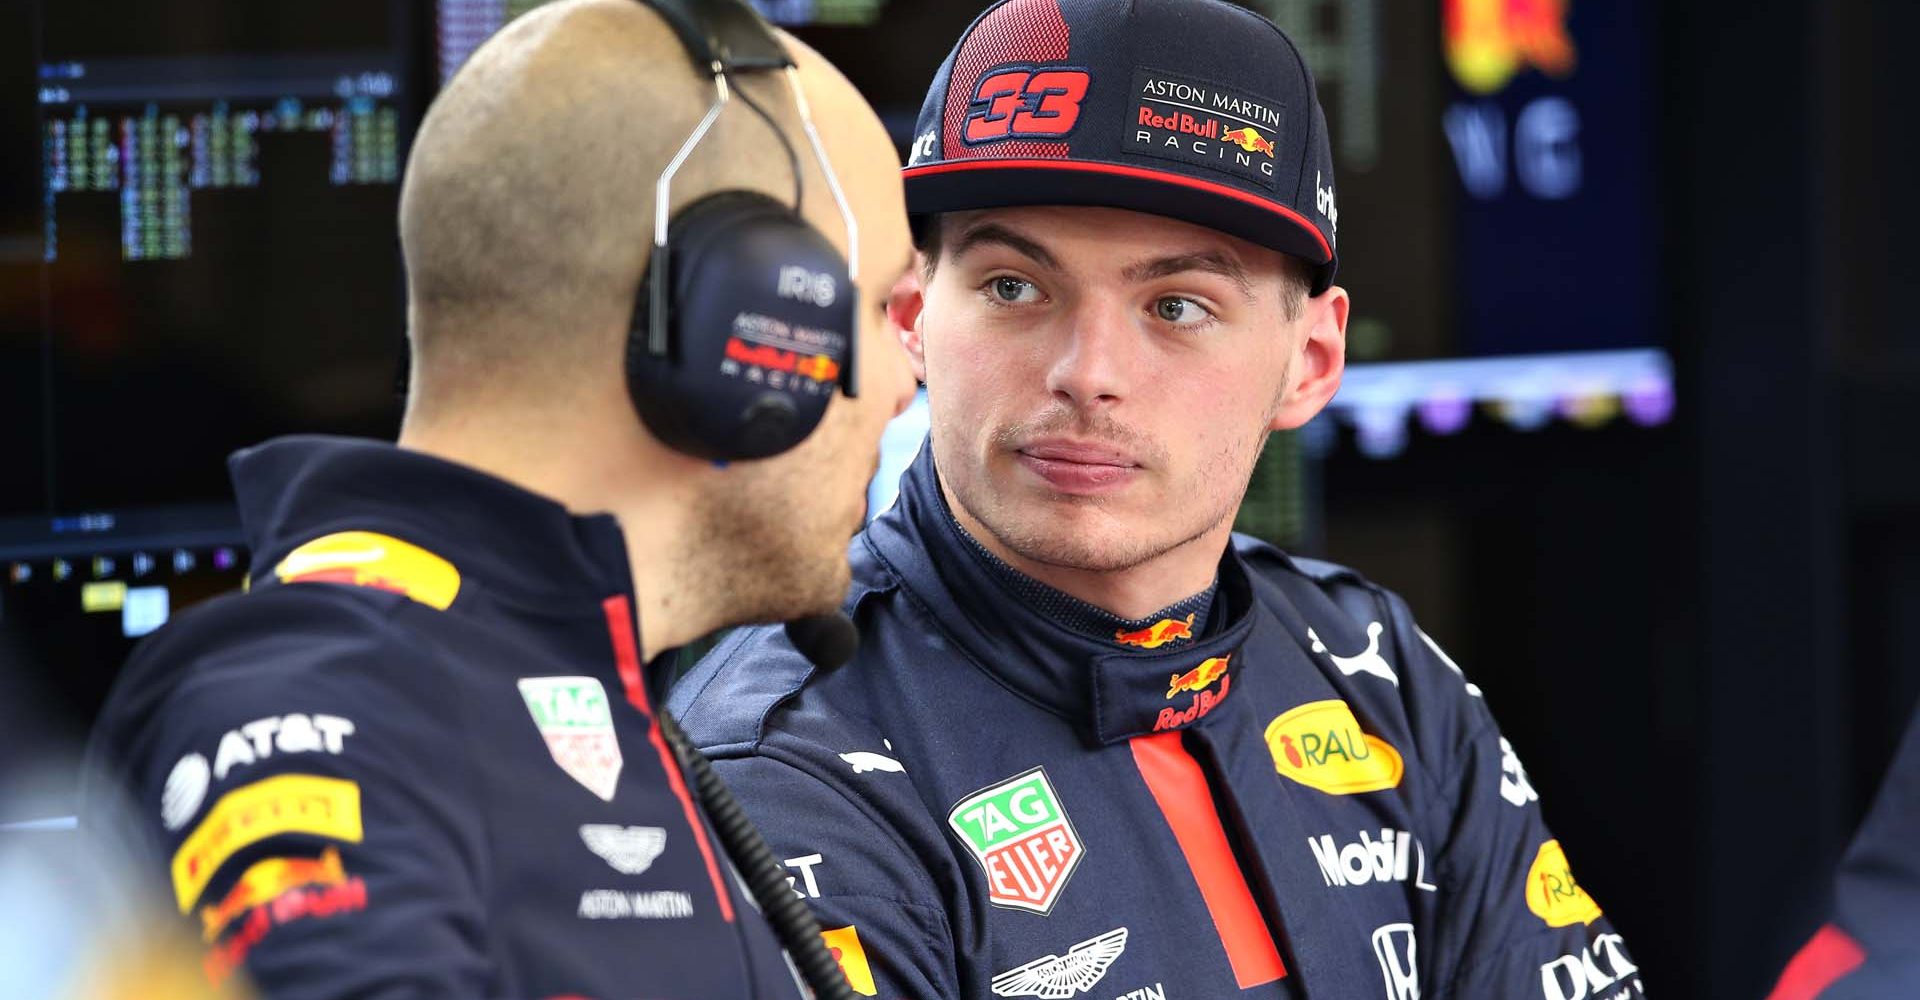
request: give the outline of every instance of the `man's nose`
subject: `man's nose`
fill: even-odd
[[[1077,407],[1108,405],[1124,399],[1136,374],[1139,333],[1124,305],[1109,299],[1089,296],[1076,306],[1066,332],[1060,336],[1048,374],[1048,391]]]

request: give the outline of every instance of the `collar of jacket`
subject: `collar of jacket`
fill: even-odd
[[[237,453],[228,461],[241,516],[252,552],[251,582],[256,586],[277,581],[276,571],[294,550],[342,533],[367,532],[397,539],[450,563],[455,573],[452,607],[469,606],[479,593],[529,611],[575,613],[583,601],[599,604],[616,595],[631,599],[632,585],[625,538],[612,514],[573,515],[559,503],[475,469],[383,442],[335,437],[297,436],[276,439]]]
[[[1096,746],[1116,743],[1135,736],[1199,724],[1231,693],[1237,655],[1254,627],[1253,602],[1246,571],[1229,545],[1219,567],[1220,602],[1210,634],[1176,648],[1149,651],[1095,640],[1034,611],[981,566],[946,509],[928,444],[903,477],[897,503],[867,529],[865,541],[981,669],[1021,696],[1073,722]]]

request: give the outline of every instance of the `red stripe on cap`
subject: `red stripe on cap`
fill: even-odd
[[[678,762],[668,748],[656,722],[645,691],[629,599],[622,595],[608,598],[602,602],[616,658],[616,666],[628,700],[648,720],[648,739],[660,758],[671,791],[681,803],[687,821],[693,832],[710,877],[721,914],[727,923],[734,922],[734,911],[703,823],[685,783]]]
[[[943,116],[943,152],[948,157],[999,155],[1019,157],[1067,157],[1070,149],[1066,143],[1012,140],[974,148],[961,141],[961,129],[983,73],[995,67],[1019,63],[1046,63],[1067,60],[1070,49],[1070,31],[1057,0],[1009,0],[982,16],[960,45],[949,73],[947,98]]]
[[[1846,932],[1835,925],[1829,924],[1821,928],[1788,964],[1767,1000],[1813,1000],[1830,985],[1857,969],[1864,962],[1866,955],[1864,948]]]
[[[1133,738],[1129,742],[1139,770],[1174,833],[1209,911],[1241,990],[1282,979],[1287,973],[1272,936],[1233,855],[1200,766],[1185,749],[1178,731]]]
[[[1326,238],[1312,222],[1290,208],[1224,185],[1164,171],[1100,162],[1036,159],[983,158],[974,160],[952,161],[924,165],[905,169],[903,179],[960,171],[1011,169],[1039,169],[1082,172],[1130,177],[1185,187],[1236,200],[1270,212],[1296,224],[1312,235],[1322,254],[1331,259],[1333,255]]]

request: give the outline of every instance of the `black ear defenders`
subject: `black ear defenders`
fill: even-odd
[[[859,255],[855,222],[816,132],[789,58],[772,32],[742,0],[641,0],[665,17],[701,70],[711,75],[717,99],[655,183],[656,216],[651,259],[637,296],[625,354],[628,390],[637,413],[650,432],[677,452],[725,462],[768,457],[797,446],[818,425],[835,390],[855,396],[857,294],[852,279]],[[772,71],[786,74],[806,135],[848,231],[848,259],[800,216],[800,162],[775,120],[743,93],[738,95],[778,136],[793,165],[796,191],[792,207],[761,193],[734,189],[707,195],[669,217],[672,178],[733,96],[730,74]]]

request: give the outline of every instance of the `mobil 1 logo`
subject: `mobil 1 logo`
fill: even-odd
[[[1277,188],[1276,144],[1284,122],[1284,107],[1276,102],[1189,77],[1179,76],[1143,67],[1134,72],[1122,151],[1208,167],[1272,190]]]

